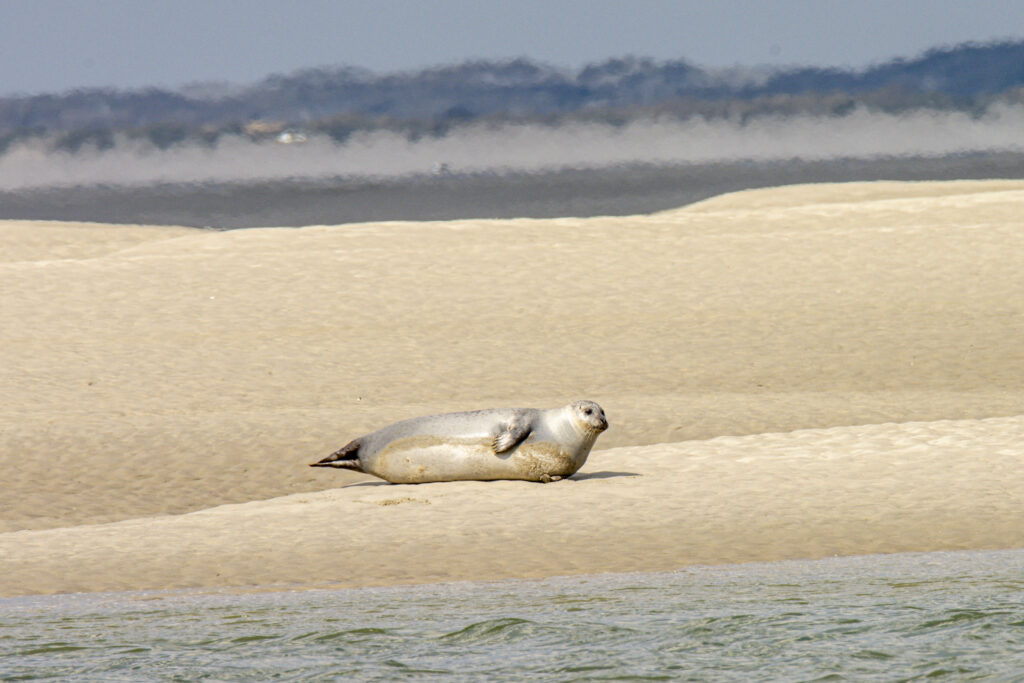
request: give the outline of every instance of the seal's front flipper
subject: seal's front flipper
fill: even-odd
[[[492,449],[497,455],[511,450],[515,448],[523,442],[531,434],[531,427],[528,421],[517,418],[512,418],[494,438],[492,442]]]
[[[310,464],[311,467],[331,467],[352,469],[360,472],[364,471],[358,458],[358,453],[360,446],[358,439],[349,443],[329,456],[315,463]]]

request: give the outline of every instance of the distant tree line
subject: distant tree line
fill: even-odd
[[[873,111],[900,112],[923,108],[981,113],[995,102],[1024,103],[1024,41],[936,49],[910,60],[899,59],[861,70],[805,68],[776,71],[757,69],[706,70],[682,61],[659,62],[631,57],[610,60],[571,72],[522,59],[504,62],[472,62],[421,71],[380,75],[353,68],[314,69],[269,77],[249,87],[194,86],[175,91],[152,89],[128,91],[93,89],[54,94],[0,98],[0,153],[16,142],[37,138],[53,148],[73,152],[86,146],[104,149],[115,145],[118,137],[143,141],[162,149],[186,142],[214,145],[223,135],[269,138],[291,128],[344,141],[356,132],[388,130],[413,138],[442,135],[465,123],[554,125],[569,121],[599,122],[620,126],[643,117],[727,118],[743,122],[766,115],[844,115],[860,107]]]

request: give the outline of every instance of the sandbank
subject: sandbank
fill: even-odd
[[[187,228],[0,221],[0,387],[0,464],[5,474],[0,496],[0,595],[147,588],[277,585],[366,585],[671,568],[693,564],[916,550],[1024,547],[1024,344],[1024,183],[1018,180],[808,185],[741,192],[654,214],[619,217],[376,223],[212,232]],[[578,398],[597,400],[612,424],[575,480],[542,485],[519,482],[464,482],[411,486],[386,486],[364,475],[305,467],[357,435],[402,418],[443,411],[505,406],[555,407]]]

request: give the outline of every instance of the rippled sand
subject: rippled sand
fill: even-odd
[[[0,222],[0,387],[0,458],[5,484],[0,490],[0,594],[189,586],[315,583],[358,585],[680,567],[689,564],[912,550],[1024,547],[1024,343],[1024,181],[960,181],[796,186],[726,195],[678,210],[632,217],[371,224],[213,233],[189,229],[19,222]],[[555,407],[580,397],[599,401],[613,425],[575,480],[546,485],[512,482],[381,485],[367,476],[305,467],[357,435],[396,420],[434,412],[501,406]]]

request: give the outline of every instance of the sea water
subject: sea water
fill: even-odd
[[[146,680],[703,680],[898,680],[919,678],[1024,680],[1024,550],[1009,551],[908,554],[691,568],[669,573],[600,575],[478,583],[464,582],[411,587],[263,592],[146,592],[0,599],[0,679]]]

